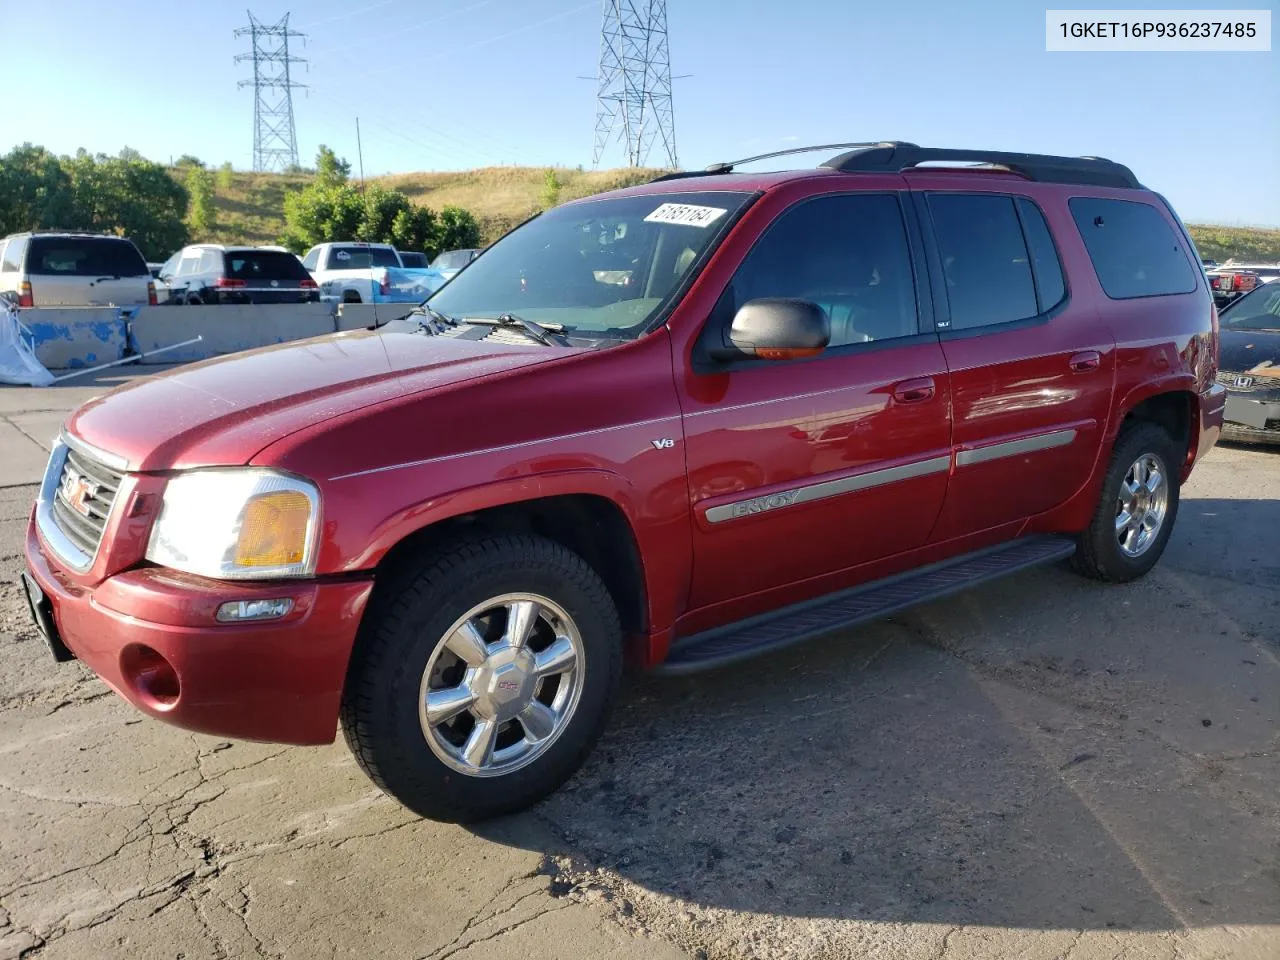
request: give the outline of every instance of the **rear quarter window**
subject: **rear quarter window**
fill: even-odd
[[[1133,201],[1077,197],[1069,199],[1069,208],[1082,237],[1100,283],[1107,296],[1116,300],[1190,293],[1196,289],[1196,269],[1193,265],[1169,222],[1154,205]]]

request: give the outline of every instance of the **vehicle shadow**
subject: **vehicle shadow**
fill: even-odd
[[[587,870],[599,867],[640,887],[699,905],[790,916],[1035,928],[1171,929],[1188,925],[1280,923],[1280,770],[1275,751],[1280,661],[1256,650],[1269,641],[1248,624],[1275,623],[1280,612],[1280,552],[1249,532],[1280,529],[1280,501],[1185,500],[1170,549],[1152,575],[1121,588],[1088,582],[1061,566],[1029,572],[881,623],[735,667],[687,678],[632,681],[591,761],[567,786],[528,814],[485,825],[477,831],[492,840],[569,858]]]

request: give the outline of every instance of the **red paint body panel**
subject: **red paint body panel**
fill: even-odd
[[[136,382],[82,407],[67,424],[72,435],[127,459],[129,467],[97,557],[82,575],[60,565],[33,525],[27,541],[28,564],[54,603],[57,623],[76,654],[146,713],[193,729],[247,738],[318,744],[333,738],[343,677],[378,564],[406,537],[446,520],[550,497],[592,497],[616,510],[629,528],[640,563],[643,626],[632,654],[640,665],[655,665],[680,637],[1032,532],[1076,533],[1089,524],[1118,428],[1127,414],[1149,397],[1174,392],[1186,403],[1192,426],[1184,476],[1218,439],[1226,392],[1216,384],[1217,331],[1208,293],[1112,302],[1102,291],[1066,202],[1076,194],[1160,203],[1150,193],[1029,182],[1013,174],[920,170],[900,175],[846,174],[825,170],[667,181],[619,192],[631,195],[724,189],[762,194],[728,232],[663,325],[635,341],[603,350],[503,346],[405,333],[360,332],[273,347]],[[716,371],[695,366],[694,343],[741,260],[777,215],[804,198],[837,192],[911,190],[1009,193],[1029,197],[1041,207],[1060,251],[1070,294],[1065,307],[1042,322],[964,336],[933,333],[809,359]],[[168,473],[200,465],[272,466],[308,478],[320,487],[323,524],[315,579],[255,584],[218,582],[157,569],[143,559]],[[158,651],[178,672],[182,693],[171,706],[158,706],[132,688],[122,666],[126,649],[140,643]],[[215,623],[213,613],[224,600],[288,596],[296,609],[280,622],[234,627]],[[820,484],[827,494],[722,520],[737,504]],[[1068,442],[990,459],[982,451],[1049,434],[1071,435]],[[921,271],[922,295],[938,297]]]
[[[191,730],[232,737],[307,745],[329,743],[334,739],[339,702],[350,653],[372,585],[371,577],[329,582],[239,584],[204,580],[146,568],[125,572],[90,590],[74,582],[50,561],[33,523],[28,530],[26,553],[30,571],[52,601],[60,634],[78,657],[131,704],[151,716]],[[163,655],[180,679],[180,693],[173,704],[158,704],[130,683],[124,665],[131,649],[141,644]],[[212,614],[224,600],[291,597],[296,609],[281,621],[249,625],[217,624]]]

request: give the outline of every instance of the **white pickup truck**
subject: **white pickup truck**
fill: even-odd
[[[394,245],[357,242],[319,243],[308,251],[302,262],[317,283],[322,297],[336,299],[346,303],[421,302],[446,282],[444,275],[436,269],[404,267]]]

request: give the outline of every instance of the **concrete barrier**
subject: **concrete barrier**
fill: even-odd
[[[19,319],[32,333],[36,356],[47,369],[78,369],[119,359],[123,356],[126,344],[126,327],[119,307],[38,307],[18,310]]]
[[[142,308],[132,324],[133,348],[140,353],[202,336],[201,342],[160,354],[141,363],[165,363],[188,362],[289,341],[309,338],[335,332],[335,321],[328,303],[308,304],[185,306],[163,306]]]
[[[366,304],[344,303],[339,306],[336,322],[337,330],[346,331],[372,327],[375,323],[382,324],[405,316],[416,307],[417,303],[388,303]]]

